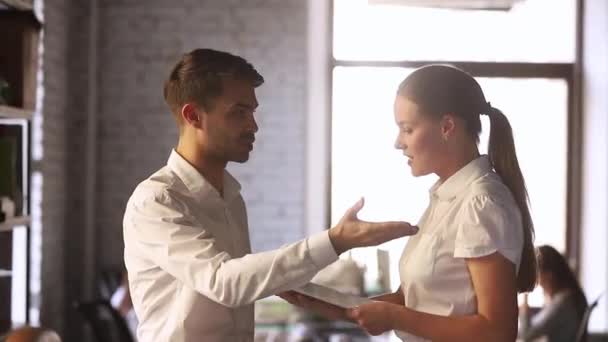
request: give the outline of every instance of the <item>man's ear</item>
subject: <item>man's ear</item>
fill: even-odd
[[[449,113],[444,115],[443,116],[441,120],[441,133],[445,141],[448,141],[450,137],[454,134],[456,123],[454,114]]]
[[[180,115],[184,124],[192,126],[196,128],[202,128],[202,113],[193,103],[187,103],[182,106]]]

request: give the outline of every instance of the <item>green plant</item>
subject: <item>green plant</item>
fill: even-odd
[[[0,105],[8,105],[10,101],[11,93],[10,84],[4,78],[0,77]]]

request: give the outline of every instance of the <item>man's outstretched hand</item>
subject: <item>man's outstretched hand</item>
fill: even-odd
[[[348,209],[337,225],[329,229],[329,237],[338,255],[350,249],[358,247],[374,246],[401,237],[413,235],[418,232],[418,227],[410,225],[409,223],[400,221],[374,222],[369,222],[358,219],[357,215],[364,205],[364,199],[362,198],[349,209]]]

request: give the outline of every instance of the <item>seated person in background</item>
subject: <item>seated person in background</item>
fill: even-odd
[[[61,342],[61,339],[58,334],[51,330],[39,327],[23,326],[12,331],[8,334],[5,341],[8,342]],[[0,340],[3,340],[1,336]]]
[[[546,336],[548,342],[566,341],[571,342],[576,340],[576,334],[587,305],[585,296],[575,276],[564,258],[557,250],[550,246],[545,245],[538,248],[539,281],[545,296],[545,305],[537,314],[532,317],[527,329],[521,332],[521,338],[525,341],[530,341],[542,336]],[[525,302],[520,309],[527,313],[528,308]]]

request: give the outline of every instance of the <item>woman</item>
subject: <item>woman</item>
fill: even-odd
[[[435,174],[440,178],[430,191],[430,203],[419,223],[419,233],[409,239],[400,261],[401,287],[394,293],[377,297],[375,301],[345,311],[327,304],[289,292],[282,295],[288,301],[320,312],[330,317],[353,320],[374,336],[392,329],[405,341],[515,341],[517,333],[517,293],[533,290],[536,280],[536,262],[533,245],[533,228],[525,185],[516,157],[510,123],[501,111],[491,106],[478,83],[468,74],[454,67],[442,65],[430,65],[414,71],[399,86],[394,105],[394,115],[399,131],[395,146],[406,156],[413,176]],[[482,114],[488,115],[491,126],[488,156],[479,154],[478,145]]]
[[[545,305],[540,312],[533,316],[529,325],[522,335],[525,341],[530,341],[542,336],[546,336],[549,342],[574,341],[587,305],[587,300],[574,274],[568,265],[566,260],[557,250],[550,246],[545,245],[538,248],[539,282],[545,295]],[[525,302],[522,309],[527,312],[527,306]]]

